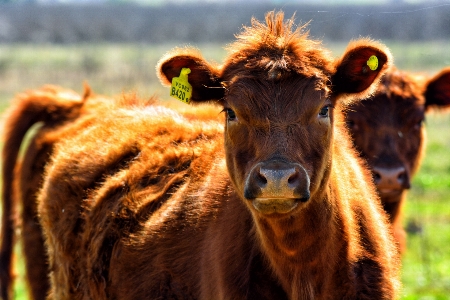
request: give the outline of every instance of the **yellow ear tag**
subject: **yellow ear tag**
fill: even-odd
[[[375,71],[378,67],[378,58],[374,55],[373,55],[368,59],[367,64],[372,71]]]
[[[182,68],[179,77],[174,77],[172,80],[170,96],[171,96],[185,103],[189,104],[192,93],[192,87],[188,81],[188,75],[192,71],[188,68]]]

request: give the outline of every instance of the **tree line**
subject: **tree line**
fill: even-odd
[[[87,42],[127,42],[150,43],[173,42],[225,42],[233,40],[235,34],[239,32],[242,26],[249,25],[251,17],[263,20],[265,12],[276,8],[268,4],[252,2],[248,4],[227,4],[223,3],[192,5],[139,6],[135,4],[57,5],[42,5],[26,3],[16,4],[0,4],[0,43],[57,43],[61,44]],[[450,3],[430,2],[426,4],[408,4],[402,3],[386,5],[346,5],[342,6],[298,5],[291,4],[280,7],[288,18],[295,13],[297,23],[309,23],[308,29],[314,38],[336,41],[368,36],[377,39],[387,39],[411,41],[420,40],[450,39]]]

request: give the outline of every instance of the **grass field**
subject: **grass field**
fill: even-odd
[[[75,45],[71,46],[35,45],[0,45],[0,111],[7,107],[10,99],[17,93],[27,89],[37,88],[44,84],[56,84],[82,92],[82,81],[87,81],[95,92],[108,95],[117,95],[124,91],[134,91],[143,98],[156,94],[163,99],[167,98],[168,90],[160,85],[155,74],[155,64],[162,54],[176,45],[122,45]],[[402,279],[404,284],[403,299],[413,300],[450,299],[450,114],[443,112],[437,112],[427,116],[428,139],[427,153],[420,172],[415,176],[406,207],[405,225],[410,229],[408,240],[408,251],[404,257]],[[397,43],[388,41],[387,44],[392,50],[397,66],[402,69],[433,74],[445,66],[450,66],[450,41],[439,41],[423,43]],[[204,44],[197,46],[204,52],[206,57],[220,62],[225,53],[221,45]],[[21,273],[20,251],[17,250],[17,269],[19,273],[19,279],[16,285],[17,299],[27,299]],[[345,48],[346,43],[325,44],[333,50],[334,56],[339,56]]]

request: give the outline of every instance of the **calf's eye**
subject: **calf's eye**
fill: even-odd
[[[228,108],[225,108],[224,111],[226,112],[227,116],[227,120],[229,121],[233,121],[237,120],[237,117],[235,113],[232,109]]]
[[[318,116],[324,118],[329,116],[329,107],[328,105],[323,107],[322,108],[319,113],[318,115],[320,115]]]

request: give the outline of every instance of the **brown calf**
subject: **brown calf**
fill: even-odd
[[[351,147],[345,130],[334,125],[342,119],[341,112],[332,110],[338,103],[367,95],[389,64],[389,53],[382,45],[366,40],[351,43],[342,59],[333,62],[329,53],[298,30],[292,31],[293,20],[283,23],[283,14],[269,13],[266,18],[267,25],[254,21],[231,47],[230,55],[223,66],[215,67],[206,62],[197,51],[179,48],[163,58],[159,65],[161,81],[168,82],[185,67],[190,68],[189,80],[193,87],[192,102],[197,103],[214,100],[226,111],[225,133],[216,121],[193,120],[166,108],[122,101],[95,114],[82,114],[68,126],[53,133],[54,150],[46,168],[44,185],[38,199],[41,224],[44,230],[49,254],[52,286],[50,298],[59,299],[222,299],[394,299],[398,292],[398,258],[368,173],[363,168]],[[379,67],[372,71],[366,63],[372,55],[378,57]]]
[[[355,145],[360,154],[368,163],[372,171],[375,182],[384,207],[394,228],[394,232],[401,251],[406,249],[406,235],[402,225],[401,211],[406,195],[406,190],[410,188],[410,180],[419,167],[424,152],[425,140],[425,128],[423,124],[425,114],[437,108],[450,107],[450,68],[446,68],[433,78],[429,79],[394,69],[389,71],[383,78],[375,94],[367,100],[355,103],[348,107],[346,120]]]
[[[1,299],[9,299],[12,275],[11,270],[11,254],[13,246],[14,220],[14,204],[19,192],[26,197],[34,197],[38,190],[39,182],[43,179],[32,174],[35,172],[42,175],[44,164],[28,171],[28,176],[23,178],[21,188],[14,189],[14,171],[18,154],[23,138],[31,126],[47,118],[46,126],[55,127],[59,123],[76,117],[83,102],[80,96],[73,93],[62,93],[55,95],[49,102],[48,94],[53,92],[50,87],[42,91],[34,94],[31,102],[29,95],[20,95],[16,103],[12,105],[7,115],[4,131],[5,137],[3,149],[3,156],[2,179],[3,183],[2,198],[3,209],[2,224],[2,243],[0,259],[1,289]],[[32,200],[30,206],[22,209],[21,219],[24,224],[22,232],[24,249],[30,253],[34,252],[38,255],[35,260],[27,261],[39,269],[46,266],[45,251],[42,247],[43,241],[39,224],[36,213],[36,206]],[[32,281],[45,290],[48,289],[46,277],[44,272],[44,276]],[[28,156],[31,160],[24,162],[26,168],[39,158]],[[49,157],[44,157],[39,160],[47,161]],[[31,274],[34,268],[29,268]],[[35,152],[32,150],[27,153]]]
[[[3,186],[2,205],[3,205],[1,254],[0,258],[1,290],[0,299],[13,299],[11,291],[13,280],[11,258],[14,239],[13,234],[15,228],[19,229],[25,261],[25,272],[31,299],[44,300],[49,290],[48,267],[41,227],[37,215],[37,195],[42,185],[45,164],[47,164],[57,137],[80,119],[85,119],[89,116],[97,114],[99,110],[110,110],[109,106],[117,100],[93,94],[87,85],[83,96],[79,95],[73,91],[54,86],[47,85],[40,89],[28,91],[17,96],[5,114],[4,135],[5,144],[3,150]],[[185,106],[177,109],[188,119],[222,119],[215,106],[204,106],[201,111],[190,106]],[[37,123],[42,125],[34,129],[34,135],[28,144],[22,159],[18,158],[19,149],[26,132]],[[21,207],[19,220],[13,220],[15,206]],[[129,95],[125,100],[129,105],[133,105],[134,97]],[[169,101],[165,106],[174,106]],[[147,102],[152,103],[153,99]]]
[[[112,99],[91,95],[90,89],[86,86],[84,96],[79,95],[73,91],[53,86],[46,86],[40,89],[28,91],[17,96],[8,110],[5,114],[4,133],[4,145],[2,155],[3,164],[2,169],[2,181],[3,185],[2,194],[2,235],[0,257],[0,283],[1,299],[13,299],[11,292],[13,275],[11,258],[14,239],[15,228],[19,229],[25,260],[26,275],[31,299],[45,299],[49,289],[48,272],[48,266],[42,233],[37,214],[37,194],[42,185],[44,169],[50,157],[55,139],[55,133],[62,130],[82,115],[99,110],[101,105],[106,110]],[[29,142],[22,160],[18,160],[19,149],[27,131],[37,123],[42,125],[35,129],[35,134]],[[19,220],[14,220],[15,205],[21,207]],[[85,103],[87,98],[91,100]]]

